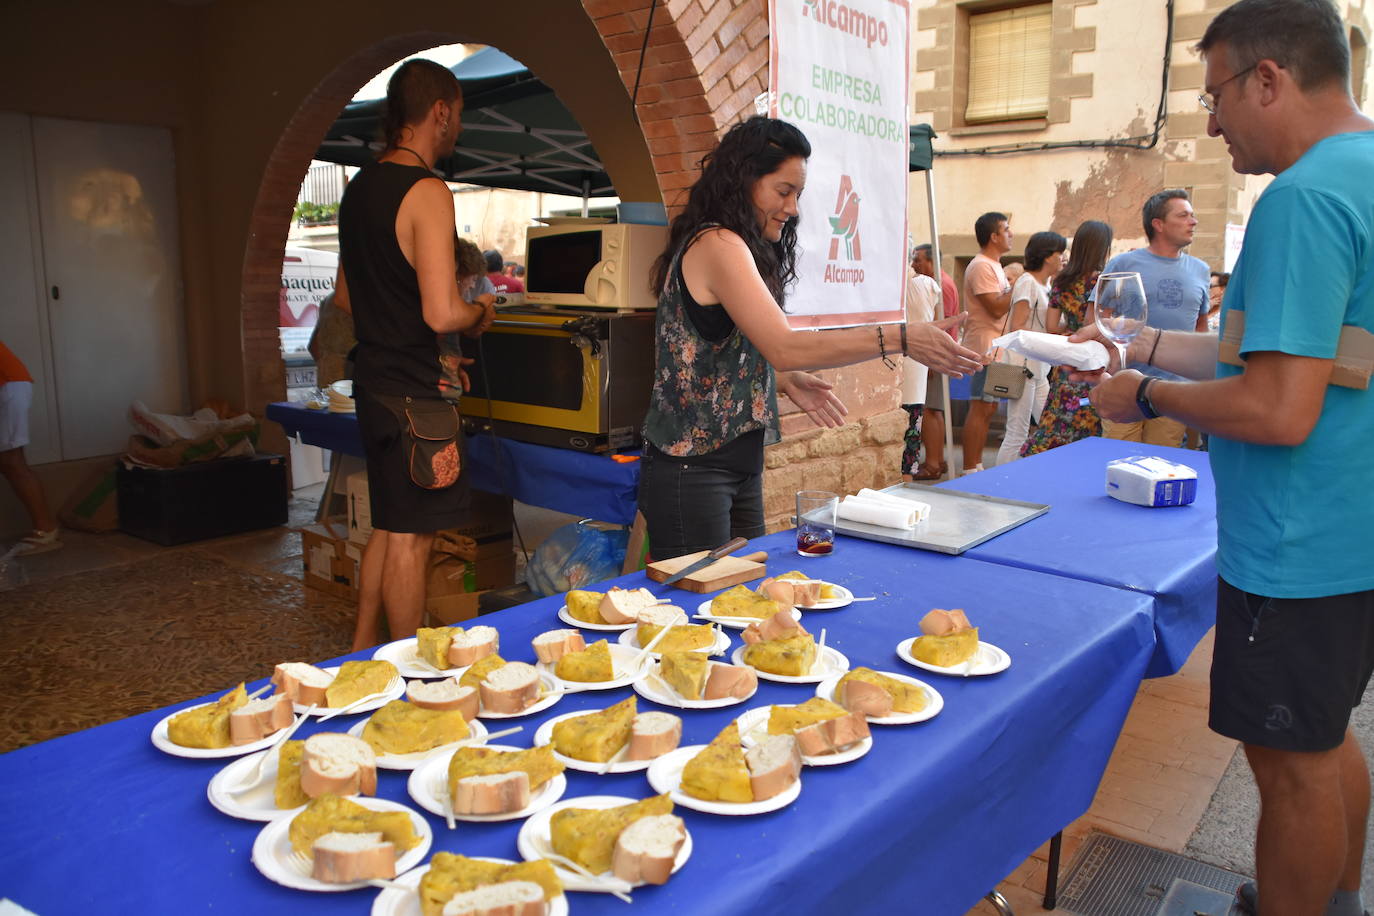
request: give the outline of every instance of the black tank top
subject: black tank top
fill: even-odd
[[[378,394],[432,398],[441,396],[441,366],[437,334],[424,321],[416,272],[402,253],[396,238],[396,217],[403,198],[418,181],[434,176],[424,168],[380,161],[363,168],[347,187],[339,208],[340,256],[349,290],[358,344],[354,380],[364,389]]]

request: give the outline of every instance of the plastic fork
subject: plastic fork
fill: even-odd
[[[241,794],[255,788],[262,779],[267,761],[272,758],[273,754],[297,731],[300,726],[313,712],[317,707],[313,703],[306,711],[296,718],[292,725],[284,729],[276,740],[265,750],[250,774],[236,786],[225,788],[229,794]]]

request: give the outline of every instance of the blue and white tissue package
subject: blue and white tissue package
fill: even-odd
[[[1111,461],[1106,466],[1106,494],[1124,502],[1149,507],[1181,506],[1190,504],[1196,499],[1197,485],[1197,473],[1193,468],[1157,457],[1135,456]]]

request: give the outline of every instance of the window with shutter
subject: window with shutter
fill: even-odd
[[[1041,3],[969,16],[968,97],[964,120],[969,123],[1043,117],[1047,114],[1049,97],[1051,18],[1052,3]]]

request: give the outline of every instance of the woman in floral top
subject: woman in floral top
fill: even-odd
[[[1110,251],[1113,234],[1108,224],[1092,220],[1081,223],[1073,237],[1069,263],[1056,278],[1051,289],[1046,328],[1053,333],[1070,334],[1093,321],[1092,308],[1088,298]],[[1102,433],[1101,419],[1088,400],[1089,385],[1070,381],[1062,367],[1052,367],[1049,376],[1049,392],[1037,426],[1023,445],[1020,453],[1022,457],[1034,454]]]
[[[661,559],[713,548],[736,536],[752,538],[765,533],[762,492],[763,447],[778,439],[776,394],[787,396],[821,426],[842,426],[847,411],[827,382],[805,371],[842,366],[902,352],[939,371],[956,374],[977,371],[979,355],[957,344],[944,330],[960,323],[963,316],[911,327],[888,326],[882,334],[873,326],[821,331],[792,330],[782,309],[785,288],[796,276],[798,201],[805,186],[810,144],[798,128],[777,119],[754,117],[735,125],[701,163],[701,174],[670,229],[668,245],[653,266],[651,283],[658,295],[656,365],[651,400],[644,427],[645,448],[639,495],[654,558]]]

